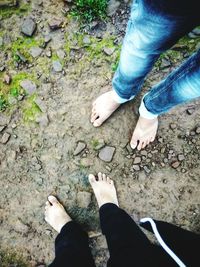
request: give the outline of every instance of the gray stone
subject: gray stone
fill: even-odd
[[[179,161],[176,161],[171,164],[172,168],[173,168],[175,169],[179,167],[180,163]]]
[[[194,113],[195,109],[196,108],[189,108],[186,110],[188,115],[192,115]]]
[[[84,191],[80,192],[78,192],[77,195],[77,203],[78,207],[83,208],[88,208],[89,205],[91,201],[91,193]]]
[[[192,39],[198,38],[198,35],[197,35],[192,32],[190,32],[189,34],[188,32],[188,37]]]
[[[3,78],[4,83],[8,85],[10,84],[12,79],[10,75],[9,74],[5,74]]]
[[[193,33],[198,36],[200,36],[200,28],[196,28],[192,30],[192,34]]]
[[[104,46],[103,51],[106,55],[110,56],[114,53],[115,49],[113,46],[113,48],[105,47]]]
[[[9,140],[11,136],[9,133],[5,132],[2,136],[1,141],[2,144],[6,144]]]
[[[90,36],[84,36],[83,41],[83,43],[87,45],[88,43],[88,46],[91,42],[90,38],[88,37]]]
[[[32,36],[36,28],[36,23],[30,18],[26,18],[21,27],[21,32],[27,36]]]
[[[50,48],[49,50],[46,51],[46,56],[49,58],[53,57],[52,56],[52,52]]]
[[[149,166],[145,166],[143,167],[145,172],[148,174],[152,171],[147,167]]]
[[[51,30],[56,30],[61,28],[63,23],[64,22],[60,19],[53,19],[48,22],[48,23]]]
[[[75,155],[73,156],[76,156],[82,152],[86,147],[86,144],[84,142],[80,141],[79,141],[75,150],[73,154]]]
[[[16,0],[0,0],[0,7],[3,6],[16,6],[18,3],[18,1]]]
[[[197,127],[195,131],[197,133],[195,134],[200,134],[200,127]]]
[[[110,146],[106,146],[100,150],[99,154],[99,158],[104,161],[107,162],[111,162],[115,151],[115,147]]]
[[[20,220],[18,218],[14,225],[14,227],[15,231],[21,233],[25,234],[28,233],[29,229],[29,227]]]
[[[53,62],[53,70],[56,72],[62,72],[63,68],[61,63],[59,62],[61,61],[56,60],[54,61]]]
[[[172,130],[177,128],[177,125],[175,123],[171,123],[170,126],[170,127]]]
[[[0,132],[2,132],[6,127],[6,125],[2,125],[4,126],[0,126]]]
[[[170,67],[171,65],[170,61],[165,59],[162,59],[160,67],[162,69]]]
[[[186,158],[185,157],[183,154],[179,154],[178,156],[178,160],[181,161],[182,161]]]
[[[3,46],[3,42],[4,44],[3,39],[0,35],[0,47]]]
[[[110,0],[108,3],[107,11],[107,15],[109,16],[113,16],[116,12],[120,5],[120,2],[115,0]]]
[[[29,51],[29,52],[33,58],[39,57],[41,54],[43,50],[39,47],[31,47]]]
[[[140,171],[140,166],[138,165],[134,165],[132,166],[133,170],[138,171]]]
[[[37,97],[34,102],[36,103],[42,112],[46,112],[47,111],[47,107],[44,101],[43,101],[38,97]]]
[[[133,164],[134,163],[135,164],[139,164],[141,161],[141,157],[135,157]]]
[[[37,88],[35,83],[30,80],[24,80],[20,82],[20,86],[30,95],[34,93],[35,93],[35,92]]]
[[[50,35],[49,35],[45,35],[44,37],[44,41],[47,45],[52,39]]]
[[[27,61],[26,57],[22,55],[18,50],[16,53],[17,57],[18,55],[19,60],[23,62],[24,63],[28,62]]]
[[[45,127],[48,126],[49,122],[49,119],[47,114],[42,114],[42,115],[37,117],[36,120],[37,124],[38,122],[41,127]]]
[[[60,59],[64,59],[66,55],[64,50],[60,49],[57,51],[57,55]]]

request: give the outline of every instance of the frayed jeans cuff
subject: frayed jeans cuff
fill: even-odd
[[[132,96],[128,99],[123,98],[119,96],[115,90],[113,90],[114,94],[114,99],[117,103],[122,104],[131,100],[136,96]]]
[[[143,102],[144,96],[142,100],[141,103],[141,104],[139,108],[139,112],[140,116],[146,119],[154,119],[158,117],[159,116],[148,111],[146,107],[145,108],[144,100]]]

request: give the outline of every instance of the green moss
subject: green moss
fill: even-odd
[[[0,16],[4,19],[8,18],[12,16],[14,14],[18,15],[25,14],[30,10],[30,4],[19,4],[18,6],[14,7],[1,7],[0,10]]]
[[[27,99],[22,110],[23,114],[23,118],[25,122],[35,122],[36,118],[38,115],[38,114],[42,113],[42,112],[39,107],[35,102],[37,96],[35,95],[37,94],[35,94],[31,96],[27,98]]]
[[[32,56],[30,55],[29,50],[32,47],[37,46],[41,46],[43,43],[43,39],[40,39],[36,40],[35,38],[31,37],[18,37],[17,40],[12,43],[10,47],[8,47],[8,50],[11,50],[12,54],[12,57],[14,61],[20,61],[20,58],[18,54],[19,52],[26,60],[31,62],[32,60]]]
[[[91,141],[92,149],[93,147],[94,151],[99,144],[99,141],[96,139],[95,139]]]
[[[22,257],[21,255],[17,255],[16,253],[12,253],[5,251],[7,252],[0,251],[1,267],[15,266],[18,267],[28,267],[28,265]]]

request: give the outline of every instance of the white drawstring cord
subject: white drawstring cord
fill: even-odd
[[[150,223],[154,233],[158,241],[163,248],[174,260],[180,267],[186,267],[186,266],[176,255],[165,243],[159,233],[157,229],[157,227],[154,221],[152,220],[154,219],[148,218],[143,218],[139,221],[143,223],[148,222]]]

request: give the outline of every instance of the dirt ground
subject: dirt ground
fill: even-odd
[[[40,111],[36,114],[31,110],[30,122],[25,112],[29,99],[27,95],[24,98],[0,113],[0,186],[1,190],[0,199],[0,244],[1,256],[0,261],[4,259],[4,253],[9,256],[16,252],[27,266],[46,266],[51,262],[54,256],[54,241],[56,234],[52,228],[44,221],[44,206],[47,196],[53,193],[60,199],[74,220],[79,221],[89,233],[93,253],[98,267],[106,266],[108,253],[105,239],[100,230],[97,204],[87,180],[88,173],[105,172],[114,180],[117,188],[120,206],[125,209],[137,220],[145,216],[170,222],[196,232],[200,232],[199,215],[200,142],[200,101],[197,100],[178,107],[161,117],[159,126],[158,135],[155,142],[140,152],[131,150],[128,144],[137,121],[138,116],[137,111],[141,97],[145,91],[164,77],[187,56],[188,48],[192,44],[199,44],[199,39],[188,39],[184,47],[177,52],[175,61],[168,55],[169,64],[156,66],[150,74],[145,84],[144,89],[137,99],[120,107],[110,119],[101,127],[96,129],[91,124],[89,120],[92,101],[99,95],[110,88],[113,73],[111,66],[116,59],[118,47],[112,56],[103,52],[93,53],[93,58],[89,58],[86,49],[75,42],[70,50],[70,56],[67,60],[67,37],[79,32],[79,26],[76,21],[63,15],[63,1],[41,1],[37,0],[30,3],[30,10],[24,14],[14,14],[6,18],[2,17],[0,21],[1,29],[6,45],[12,44],[18,36],[24,37],[20,32],[20,28],[23,21],[27,16],[33,17],[37,24],[37,29],[33,36],[37,40],[46,34],[51,35],[51,40],[39,56],[33,59],[31,63],[11,65],[12,51],[8,49],[0,51],[0,58],[6,69],[3,73],[9,72],[12,77],[21,71],[36,75],[36,82],[37,88],[34,96]],[[96,37],[100,40],[109,40],[108,35],[115,39],[117,48],[121,43],[128,15],[128,4],[122,3],[119,12],[105,23],[93,24],[92,28],[84,28],[82,35],[91,38]],[[115,153],[111,162],[103,162],[98,155],[103,146],[110,146],[115,147]],[[64,27],[51,31],[48,22],[54,18],[61,19]],[[53,59],[62,61],[63,67],[60,73],[51,68]],[[85,148],[77,155],[73,155],[79,141],[85,144]],[[17,264],[8,266],[22,266],[15,258],[9,261]],[[51,48],[52,56],[48,57],[47,51]],[[85,39],[85,45],[90,46],[89,42]],[[9,140],[4,140],[7,135]]]

